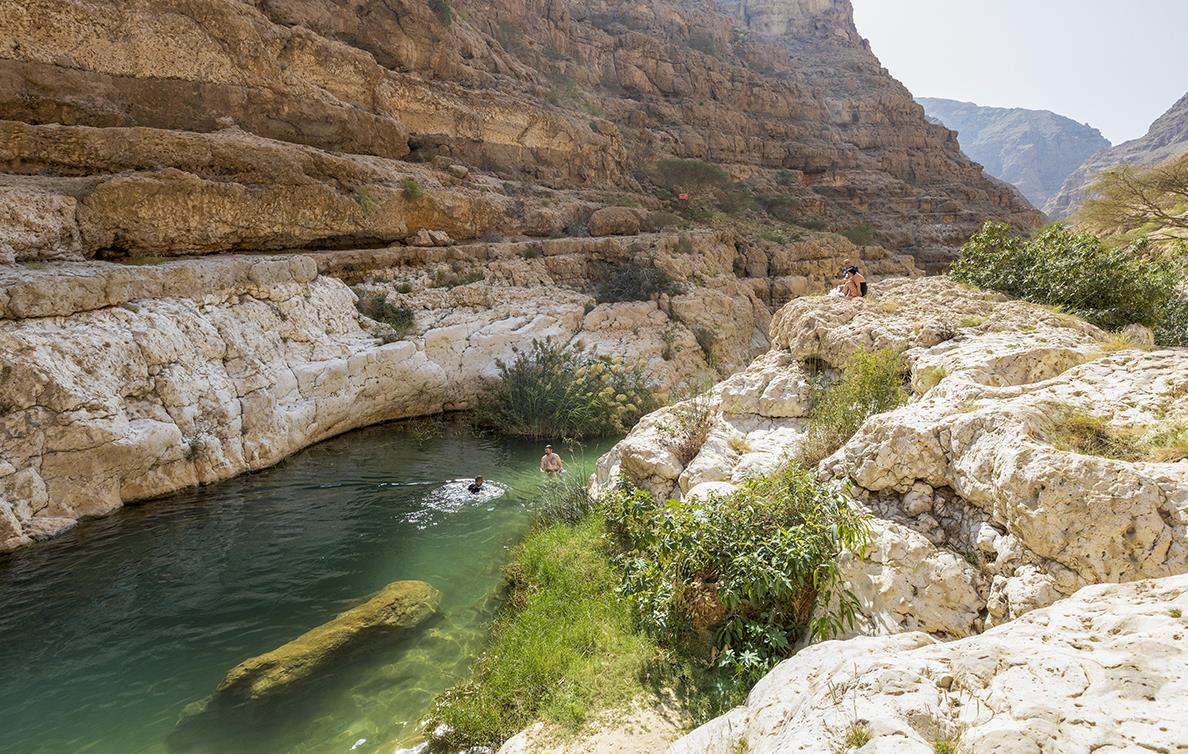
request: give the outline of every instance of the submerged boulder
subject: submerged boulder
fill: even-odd
[[[357,649],[366,642],[391,640],[403,636],[432,617],[438,610],[441,594],[427,583],[419,581],[396,581],[368,601],[345,612],[276,649],[249,659],[229,671],[215,692],[214,700],[247,701],[259,700],[284,691],[293,684],[306,680],[348,652]]]

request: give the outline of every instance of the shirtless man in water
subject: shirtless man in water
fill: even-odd
[[[559,474],[563,469],[563,463],[561,457],[554,452],[551,445],[546,445],[545,452],[540,461],[540,470],[548,474]]]

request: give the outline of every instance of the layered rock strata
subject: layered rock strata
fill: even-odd
[[[15,0],[0,10],[0,120],[10,121],[3,171],[17,177],[72,178],[37,185],[61,204],[80,199],[88,215],[80,249],[171,253],[407,238],[425,223],[467,237],[514,230],[523,208],[545,208],[540,196],[480,180],[463,190],[427,191],[424,203],[400,194],[403,173],[434,189],[466,175],[509,178],[561,190],[612,189],[636,196],[630,202],[671,200],[671,190],[653,185],[647,172],[663,157],[682,157],[719,164],[750,193],[782,207],[787,219],[845,227],[869,221],[883,244],[940,264],[988,216],[1025,226],[1039,221],[1025,204],[962,156],[950,131],[928,123],[906,90],[887,75],[854,28],[848,1],[722,3],[722,7],[666,2],[641,5],[456,0],[452,3],[294,0],[172,0],[162,3],[103,0]],[[265,155],[256,147],[212,137],[230,131],[273,142]],[[96,161],[97,140],[119,148]],[[403,158],[433,163],[431,168],[411,167]],[[277,175],[256,169],[276,161]],[[329,153],[315,158],[306,146]]]

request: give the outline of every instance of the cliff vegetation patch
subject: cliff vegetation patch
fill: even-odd
[[[1168,421],[1154,427],[1130,427],[1111,424],[1108,418],[1070,407],[1057,407],[1047,430],[1047,440],[1061,450],[1131,462],[1140,461],[1171,462],[1188,458],[1188,426],[1181,422]]]
[[[655,389],[642,366],[611,357],[595,355],[577,347],[564,347],[541,341],[534,341],[531,348],[518,354],[510,364],[499,363],[501,382],[476,408],[476,420],[479,425],[509,435],[538,439],[600,437],[624,433],[659,405]]]
[[[854,354],[846,364],[839,379],[830,382],[823,374],[814,379],[806,434],[797,460],[802,466],[811,467],[840,448],[870,416],[892,410],[907,403],[908,393],[905,387],[905,368],[901,355],[889,349],[872,351],[863,350]]]
[[[621,593],[630,599],[643,629],[667,646],[690,647],[694,653],[707,644],[717,665],[745,688],[789,655],[803,638],[826,639],[853,625],[858,602],[840,577],[836,557],[843,549],[860,550],[869,542],[870,530],[866,517],[854,508],[840,485],[818,481],[813,472],[792,467],[774,479],[754,478],[729,495],[657,503],[648,492],[622,487],[607,495],[600,505],[617,548],[616,563],[622,575]]]
[[[1120,247],[1111,247],[1091,233],[1079,233],[1061,225],[1050,226],[1033,239],[1019,237],[1005,224],[989,222],[964,245],[951,273],[958,281],[978,287],[1001,291],[1017,298],[1054,306],[1106,329],[1116,329],[1135,323],[1166,330],[1184,326],[1164,319],[1182,314],[1185,307],[1167,309],[1182,281],[1182,271],[1176,260],[1165,254],[1153,253],[1144,240]]]

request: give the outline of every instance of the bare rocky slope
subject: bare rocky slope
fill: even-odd
[[[973,103],[945,99],[918,97],[928,116],[957,132],[962,151],[983,166],[988,173],[1017,187],[1035,207],[1043,207],[1052,196],[1060,190],[1066,179],[1088,159],[1111,145],[1097,129],[1049,111],[979,106]]]
[[[1068,177],[1058,193],[1043,206],[1043,210],[1054,219],[1065,219],[1071,217],[1083,201],[1090,197],[1091,187],[1097,175],[1103,171],[1122,165],[1133,165],[1143,167],[1156,165],[1188,151],[1188,93],[1152,124],[1146,135],[1103,151],[1091,157]]]
[[[810,369],[838,369],[857,349],[900,349],[910,369],[913,398],[905,407],[869,418],[849,442],[819,465],[821,475],[848,481],[855,499],[873,516],[874,538],[869,548],[842,556],[842,571],[863,608],[854,639],[808,648],[781,665],[753,690],[745,706],[693,733],[673,747],[672,752],[837,752],[849,724],[862,724],[872,736],[864,751],[930,751],[936,738],[960,739],[961,751],[1181,751],[1185,728],[1175,712],[1187,691],[1178,671],[1188,660],[1183,609],[1188,590],[1188,463],[1175,454],[1122,460],[1077,451],[1059,440],[1060,417],[1094,415],[1108,428],[1156,437],[1181,430],[1188,420],[1179,400],[1188,388],[1188,355],[1179,350],[1152,351],[1120,342],[1082,321],[993,293],[968,290],[944,278],[884,281],[866,301],[803,297],[785,306],[772,320],[772,350],[714,388],[715,424],[700,452],[684,465],[659,438],[668,408],[650,416],[599,462],[596,488],[622,475],[664,496],[725,494],[748,475],[771,473],[795,454],[806,432]]]
[[[539,337],[643,361],[664,386],[734,372],[767,348],[771,313],[796,296],[823,289],[846,256],[860,260],[873,279],[943,267],[961,241],[987,217],[1029,227],[1039,216],[960,153],[950,131],[927,122],[907,91],[885,73],[855,30],[848,2],[648,3],[236,0],[16,0],[0,5],[0,535],[0,548],[18,547],[124,504],[266,466],[309,443],[368,423],[465,407],[497,376],[497,364]],[[662,270],[678,285],[643,302],[599,303],[598,285],[622,267]],[[413,315],[407,333],[371,319],[382,303]]]

